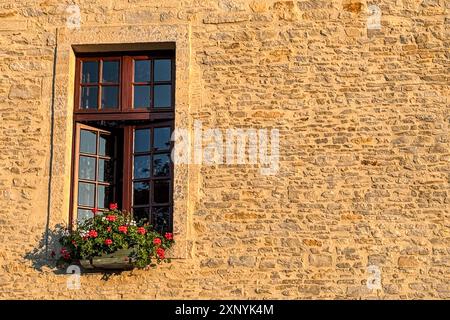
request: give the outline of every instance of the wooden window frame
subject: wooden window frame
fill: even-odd
[[[109,54],[85,54],[76,56],[75,69],[74,121],[116,120],[151,120],[174,119],[175,99],[175,55],[173,50],[161,50],[161,51],[135,52],[132,54],[128,52],[117,52]],[[101,64],[99,64],[99,87],[98,104],[97,109],[81,109],[81,65],[82,61],[96,61],[98,60],[120,60],[119,91],[119,106],[115,109],[100,109],[101,105]],[[133,106],[134,60],[147,60],[151,61],[151,80],[148,84],[151,90],[151,97],[152,101],[150,109],[134,109]],[[167,108],[153,108],[153,95],[155,83],[153,80],[153,69],[154,61],[159,59],[169,59],[172,61],[171,66],[171,81],[166,81],[156,82],[156,84],[171,84],[171,97],[172,95],[171,107]]]
[[[170,126],[173,133],[174,127],[175,97],[175,54],[173,50],[162,50],[158,51],[136,52],[116,52],[109,54],[84,54],[76,56],[75,73],[75,82],[73,128],[71,196],[69,219],[69,225],[72,230],[78,206],[78,176],[79,138],[80,128],[86,123],[91,127],[90,121],[120,121],[124,123],[121,127],[123,131],[123,154],[122,209],[131,212],[133,188],[133,161],[134,129],[144,127],[153,128],[161,126]],[[133,109],[133,89],[134,65],[133,61],[147,59],[151,61],[151,73],[150,77],[151,99],[153,100],[154,85],[153,77],[154,59],[171,59],[171,82],[156,82],[171,84],[171,108],[153,108],[152,100],[150,109]],[[81,109],[81,61],[95,61],[119,60],[119,102],[118,108],[101,109],[101,83],[102,79],[101,62],[99,66],[98,83],[99,88],[98,103],[97,109]],[[173,213],[174,165],[170,162],[170,185],[169,204],[160,205],[164,207],[169,207],[170,215],[170,228],[173,229]],[[141,125],[132,124],[137,120],[146,122]],[[169,153],[173,150],[173,142],[171,142]],[[152,199],[150,199],[149,207],[151,212],[152,204]]]

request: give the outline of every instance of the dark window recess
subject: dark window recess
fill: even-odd
[[[81,221],[92,216],[92,208],[107,209],[110,202],[117,202],[121,208],[132,213],[135,219],[151,223],[158,232],[171,232],[173,228],[173,165],[170,157],[172,148],[171,135],[173,131],[175,74],[173,51],[158,51],[134,54],[88,55],[77,57],[76,64],[74,123],[74,140],[71,221],[76,220]]]

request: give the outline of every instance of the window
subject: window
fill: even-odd
[[[105,209],[112,202],[117,202],[121,208],[132,213],[135,219],[149,221],[159,232],[172,232],[173,194],[173,165],[170,158],[172,147],[171,136],[174,124],[174,51],[156,51],[134,54],[88,55],[76,57],[74,122],[73,171],[71,220],[81,221],[92,216],[92,208]]]

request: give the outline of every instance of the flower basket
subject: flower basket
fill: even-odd
[[[130,256],[132,253],[133,249],[124,249],[111,253],[103,254],[98,257],[94,257],[89,259],[84,259],[80,260],[80,264],[84,269],[91,270],[130,270],[135,267],[134,263],[134,259],[130,258]]]
[[[156,231],[147,223],[135,222],[129,213],[117,210],[117,204],[111,204],[109,210],[100,211],[94,208],[92,217],[78,224],[76,230],[71,231],[67,230],[60,240],[62,247],[60,253],[61,255],[57,261],[58,265],[78,263],[86,270],[127,270],[135,268],[144,268],[164,262],[171,262],[165,256],[165,252],[172,246],[174,242],[172,233],[167,232],[163,235]],[[52,256],[57,255],[52,252]]]

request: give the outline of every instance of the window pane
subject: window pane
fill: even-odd
[[[168,180],[156,180],[155,179],[153,188],[154,188],[153,192],[154,196],[153,201],[154,199],[154,203],[168,203],[169,201],[170,191],[169,187],[170,185]]]
[[[98,88],[97,86],[93,86],[91,87],[82,87],[81,98],[81,108],[84,109],[97,109],[98,107]]]
[[[99,185],[98,186],[98,208],[103,209],[103,208],[107,208],[112,201],[113,200],[112,197],[111,189],[109,186]]]
[[[87,62],[82,62],[82,83],[98,83],[98,78],[99,80],[98,73],[98,61],[85,61]]]
[[[82,179],[91,180],[95,180],[95,168],[96,158],[83,156],[80,156],[79,163],[79,178]]]
[[[171,136],[170,127],[161,127],[159,128],[155,128],[154,131],[154,136],[153,147],[157,150],[165,150],[170,148],[171,138]]]
[[[159,60],[155,60],[154,63],[154,81],[170,81],[171,79],[171,60],[169,59],[163,59]]]
[[[149,182],[136,182],[138,183],[134,183],[133,198],[133,205],[145,205],[149,204],[149,192],[150,188],[149,186]]]
[[[150,86],[134,86],[134,102],[133,104],[134,108],[149,108],[150,106]]]
[[[170,85],[155,85],[154,88],[154,107],[157,108],[165,108],[170,107],[172,106],[171,95],[172,86]]]
[[[150,156],[135,156],[134,159],[134,179],[148,178],[150,175]]]
[[[118,99],[119,93],[118,86],[104,86],[102,87],[101,106],[103,108],[117,108],[118,106]]]
[[[110,184],[113,180],[113,174],[112,165],[111,161],[102,159],[99,159],[98,166],[98,181],[103,182],[110,182]]]
[[[78,224],[82,223],[86,220],[93,217],[93,214],[91,210],[83,209],[78,209],[77,216],[77,222]]]
[[[104,156],[110,156],[110,157],[114,156],[114,140],[112,136],[110,135],[104,134],[100,134],[99,145],[99,155]]]
[[[159,154],[153,156],[153,176],[158,177],[164,176],[168,176],[170,172],[170,158],[169,154]]]
[[[134,82],[149,82],[150,80],[150,68],[151,68],[150,64],[150,60],[135,60],[134,69]]]
[[[152,210],[152,221],[151,223],[156,231],[162,234],[166,232],[170,232],[170,211],[169,207],[153,207]]]
[[[96,154],[96,145],[97,137],[96,133],[91,131],[85,130],[81,130],[80,135],[80,153]]]
[[[140,130],[135,130],[134,145],[134,152],[145,152],[150,150],[150,129],[138,129]]]
[[[133,208],[133,217],[135,221],[145,223],[145,222],[149,222],[149,209],[147,208]]]
[[[104,61],[103,63],[103,67],[102,74],[103,72],[102,78],[102,82],[118,83],[119,81],[119,61]]]
[[[94,207],[94,199],[95,185],[93,184],[80,182],[79,184],[78,193],[78,204],[81,205],[92,207]]]

